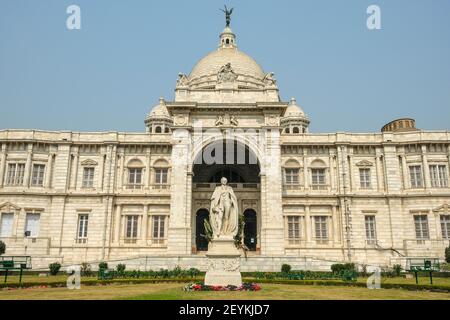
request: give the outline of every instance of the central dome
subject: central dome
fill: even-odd
[[[193,69],[189,77],[192,80],[198,79],[206,76],[217,75],[221,68],[228,63],[230,63],[233,70],[237,75],[248,76],[261,80],[264,78],[265,74],[262,69],[254,59],[236,48],[219,48],[219,49],[207,55],[198,62]]]
[[[200,60],[194,67],[189,77],[190,84],[195,87],[200,88],[207,88],[217,82],[218,73],[228,64],[232,71],[237,77],[237,81],[246,86],[252,85],[258,87],[263,86],[262,82],[265,76],[264,72],[257,62],[252,58],[238,49],[236,42],[236,37],[232,30],[227,26],[222,32],[220,36],[220,41],[219,48],[215,51],[210,53]]]

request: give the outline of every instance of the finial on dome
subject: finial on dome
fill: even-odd
[[[165,99],[162,97],[160,97],[159,100],[159,104],[161,105],[165,105]]]
[[[220,10],[225,13],[226,19],[226,27],[230,27],[231,20],[231,16],[233,12],[234,8],[228,9],[226,5],[224,5],[225,9],[226,10],[220,9]]]
[[[293,96],[290,100],[290,104],[292,105],[296,105],[297,104],[295,96],[294,98]]]

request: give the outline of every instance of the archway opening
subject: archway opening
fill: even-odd
[[[246,244],[251,251],[259,251],[259,246],[256,239],[259,237],[260,227],[256,222],[260,219],[257,215],[257,211],[260,207],[261,191],[260,164],[255,154],[251,148],[240,141],[234,140],[219,140],[206,145],[196,156],[192,169],[193,173],[192,182],[192,242],[193,252],[199,252],[206,251],[208,246],[207,240],[202,236],[205,232],[204,227],[204,220],[209,218],[210,199],[214,190],[219,183],[222,177],[227,178],[229,184],[233,189],[238,201],[240,214],[244,215],[244,208],[250,208],[256,209],[253,212],[249,211],[246,213],[247,217],[245,234],[247,235]]]
[[[205,237],[206,231],[205,233],[204,220],[210,219],[209,218],[209,211],[206,209],[201,209],[197,211],[196,216],[196,250],[199,251],[207,251],[208,249],[208,242],[206,238]]]
[[[247,209],[244,213],[244,219],[245,223],[244,230],[244,243],[249,250],[252,251],[256,251],[257,247],[257,213],[252,209]]]

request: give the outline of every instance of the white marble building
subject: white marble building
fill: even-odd
[[[36,268],[45,267],[51,262],[60,261],[64,264],[87,262],[126,260],[132,265],[146,269],[179,266],[204,268],[206,243],[203,237],[203,219],[208,215],[210,195],[222,176],[226,176],[236,192],[246,222],[244,241],[250,250],[242,270],[278,270],[280,263],[291,263],[295,268],[324,269],[333,261],[347,261],[384,266],[404,262],[406,257],[442,257],[450,238],[450,190],[449,185],[450,131],[418,131],[413,120],[402,119],[385,126],[381,133],[345,133],[321,134],[308,132],[309,119],[293,98],[290,102],[281,102],[277,85],[272,73],[267,73],[250,57],[239,50],[232,30],[228,27],[221,33],[219,47],[199,61],[189,75],[179,74],[174,101],[161,100],[145,120],[147,131],[140,133],[105,132],[53,132],[34,130],[0,130],[0,240],[7,244],[7,255],[31,255]],[[232,161],[210,164],[203,156],[223,145],[228,155],[237,150],[246,155],[245,162]]]

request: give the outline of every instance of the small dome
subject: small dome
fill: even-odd
[[[286,110],[284,117],[306,117],[306,115],[300,107],[298,106],[295,98],[292,98]]]
[[[149,118],[170,118],[170,115],[165,105],[165,102],[163,98],[160,98],[160,101],[158,105],[153,108],[149,115]]]

